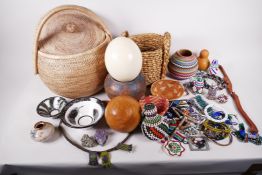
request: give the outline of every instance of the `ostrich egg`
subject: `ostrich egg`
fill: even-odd
[[[124,37],[117,37],[110,42],[106,49],[105,56],[105,64],[107,69],[109,73],[115,80],[123,82],[131,81],[135,79],[139,74],[142,68],[142,54],[139,48],[136,43],[132,40],[128,38]]]

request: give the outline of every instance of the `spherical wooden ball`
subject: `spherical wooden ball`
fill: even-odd
[[[108,104],[105,111],[105,117],[106,121],[110,128],[120,132],[125,132],[127,133],[133,131],[138,125],[141,119],[141,109],[139,104],[137,100],[136,101],[133,97],[127,96],[118,96],[114,98],[113,98]]]

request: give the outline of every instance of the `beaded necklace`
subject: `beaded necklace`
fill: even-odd
[[[69,143],[70,143],[77,148],[89,154],[89,165],[93,166],[97,166],[99,165],[98,160],[98,158],[101,158],[102,162],[102,167],[109,168],[113,165],[112,164],[110,158],[110,152],[118,150],[128,151],[128,152],[132,151],[132,145],[129,145],[125,144],[125,143],[132,134],[133,133],[128,133],[128,134],[122,141],[112,148],[101,151],[92,151],[88,149],[85,148],[72,140],[71,139],[67,134],[65,130],[62,126],[62,123],[61,120],[58,127],[62,134]]]

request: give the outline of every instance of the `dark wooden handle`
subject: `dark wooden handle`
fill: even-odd
[[[238,110],[245,120],[249,126],[249,129],[251,133],[258,133],[258,130],[256,126],[247,114],[242,107],[242,106],[239,99],[238,95],[233,92],[231,95],[233,99]]]

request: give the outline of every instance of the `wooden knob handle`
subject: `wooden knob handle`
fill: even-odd
[[[77,28],[76,24],[72,23],[69,23],[65,25],[65,31],[68,33],[73,33],[77,31]]]
[[[121,35],[123,37],[129,37],[129,35],[128,31],[124,31]]]

